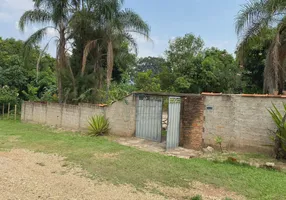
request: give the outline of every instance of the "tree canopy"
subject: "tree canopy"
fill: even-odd
[[[205,48],[203,40],[199,37],[192,34],[186,34],[185,36],[176,38],[169,42],[169,47],[166,51],[166,61],[162,58],[153,59],[149,58],[139,59],[137,67],[141,71],[138,75],[138,79],[135,79],[136,86],[143,85],[138,89],[157,91],[169,91],[185,93],[199,93],[204,91],[209,92],[239,92],[239,68],[233,56],[224,50],[220,50],[216,48]],[[160,73],[152,68],[155,65],[150,65],[150,60],[152,60],[154,64],[157,59],[161,61],[156,63],[156,69],[160,69]],[[147,71],[142,70],[142,61],[144,66]]]
[[[53,96],[56,92],[56,88],[55,85],[56,81],[55,76],[55,59],[47,54],[42,55],[42,61],[39,66],[40,72],[37,80],[37,69],[36,69],[38,58],[41,53],[40,48],[36,46],[32,48],[29,54],[26,58],[27,62],[25,63],[23,58],[24,50],[24,42],[13,39],[4,39],[0,38],[0,83],[1,103],[7,103],[12,102],[11,97],[14,103],[20,99],[27,100],[31,100],[28,95],[32,95],[34,100],[44,100],[50,92],[49,96]],[[33,95],[31,93],[33,87]]]
[[[279,0],[266,0],[262,1],[258,0],[251,0],[242,6],[244,7],[240,10],[236,19],[236,29],[237,33],[240,38],[240,42],[238,50],[240,53],[244,51],[244,47],[252,43],[252,39],[263,38],[267,33],[264,31],[270,28],[273,29],[274,35],[273,33],[271,45],[268,48],[268,50],[265,62],[264,75],[264,92],[271,93],[282,93],[284,88],[285,78],[285,69],[286,47],[285,39],[286,29],[286,18],[285,12],[286,2]]]
[[[27,29],[31,23],[42,26],[24,42],[12,39],[0,40],[0,91],[6,99],[41,101],[58,101],[62,103],[71,103],[88,102],[92,103],[113,102],[136,90],[189,93],[213,92],[236,93],[246,92],[244,93],[262,92],[264,79],[264,85],[268,89],[276,84],[281,87],[284,75],[279,75],[280,79],[277,83],[277,68],[274,54],[268,52],[283,52],[284,38],[283,20],[279,22],[276,27],[268,27],[273,16],[267,15],[270,8],[266,1],[256,2],[252,1],[243,8],[237,19],[237,30],[242,39],[235,56],[225,50],[212,47],[206,47],[202,38],[191,33],[170,40],[164,55],[160,57],[137,57],[137,43],[134,36],[139,34],[148,41],[151,29],[147,23],[135,12],[131,9],[125,8],[123,0],[34,0],[34,8],[24,13],[20,19],[19,25],[21,30]],[[50,29],[56,31],[56,36],[47,41],[56,41],[56,57],[54,58],[45,53],[47,45],[41,50],[38,45],[47,36]],[[255,12],[255,8],[268,16],[267,20]],[[274,7],[278,13],[280,7]],[[257,28],[255,19],[260,24]],[[279,34],[280,44],[276,39]],[[270,80],[265,84],[266,77]],[[269,47],[274,51],[268,51]]]

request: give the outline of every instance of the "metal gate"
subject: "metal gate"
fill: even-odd
[[[180,118],[181,102],[181,98],[179,97],[169,97],[169,102],[168,119],[167,138],[166,147],[167,151],[169,149],[175,148],[179,146],[180,125]]]
[[[137,103],[136,104],[136,137],[137,137],[154,141],[159,142],[161,142],[162,119],[162,108],[163,102],[162,97],[139,95],[136,99]]]

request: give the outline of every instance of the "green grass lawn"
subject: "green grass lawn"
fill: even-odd
[[[286,174],[281,172],[273,171],[246,166],[242,166],[224,163],[217,163],[201,159],[182,159],[174,157],[170,157],[155,153],[146,152],[129,147],[123,146],[103,137],[92,138],[75,133],[65,132],[60,133],[55,130],[37,125],[25,124],[18,122],[1,120],[0,123],[0,147],[2,151],[13,148],[22,148],[49,153],[57,153],[68,158],[66,160],[79,164],[85,169],[92,173],[95,178],[106,180],[119,184],[124,183],[131,184],[138,188],[144,187],[145,183],[150,182],[158,183],[163,185],[187,187],[193,181],[198,181],[216,186],[225,188],[243,195],[249,199],[284,199],[286,195]]]

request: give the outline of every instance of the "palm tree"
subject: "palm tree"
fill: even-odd
[[[284,62],[286,57],[286,16],[286,1],[282,0],[251,0],[243,6],[238,15],[236,19],[236,31],[240,38],[240,43],[238,48],[238,52],[243,52],[244,46],[248,44],[254,36],[259,36],[263,37],[263,30],[268,27],[269,28],[275,27],[276,31],[272,43],[269,48],[265,64],[264,75],[264,93],[282,93],[284,88],[285,76],[285,66]]]
[[[114,49],[118,48],[123,41],[127,41],[135,50],[137,53],[137,44],[132,34],[135,33],[145,37],[147,39],[149,39],[149,35],[150,29],[147,23],[143,21],[141,17],[130,9],[122,9],[124,1],[122,0],[94,0],[96,1],[95,5],[97,12],[94,12],[94,30],[102,32],[102,38],[97,38],[88,42],[85,47],[83,58],[82,71],[82,75],[84,74],[87,57],[92,49],[99,47],[98,43],[104,44],[107,53],[106,58],[107,67],[106,76],[106,80],[107,90],[110,86],[111,81],[114,63]]]
[[[30,36],[25,43],[27,49],[32,45],[36,44],[42,41],[48,33],[49,29],[52,29],[58,34],[50,39],[49,42],[54,39],[56,40],[57,44],[57,53],[56,57],[57,61],[56,70],[57,74],[58,96],[60,104],[63,102],[63,94],[62,75],[62,71],[68,66],[67,51],[67,42],[69,38],[69,24],[71,19],[70,14],[70,7],[77,5],[79,1],[75,0],[71,2],[68,0],[34,0],[34,9],[25,12],[21,17],[19,23],[20,30],[25,31],[26,25],[33,24],[41,24],[45,26],[40,29]],[[72,73],[71,68],[69,68],[73,83],[74,79]],[[48,44],[47,44],[43,51],[45,50]]]

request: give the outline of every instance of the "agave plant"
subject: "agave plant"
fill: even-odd
[[[286,104],[283,104],[284,110],[283,116],[281,113],[273,103],[273,108],[268,109],[268,111],[277,127],[277,131],[275,133],[274,139],[275,143],[275,147],[274,151],[276,155],[276,158],[286,158]]]
[[[88,122],[89,124],[89,128],[88,126],[89,132],[87,133],[91,136],[99,136],[106,135],[108,134],[110,129],[109,127],[109,123],[108,119],[104,118],[106,117],[102,115],[98,115],[90,118]]]

